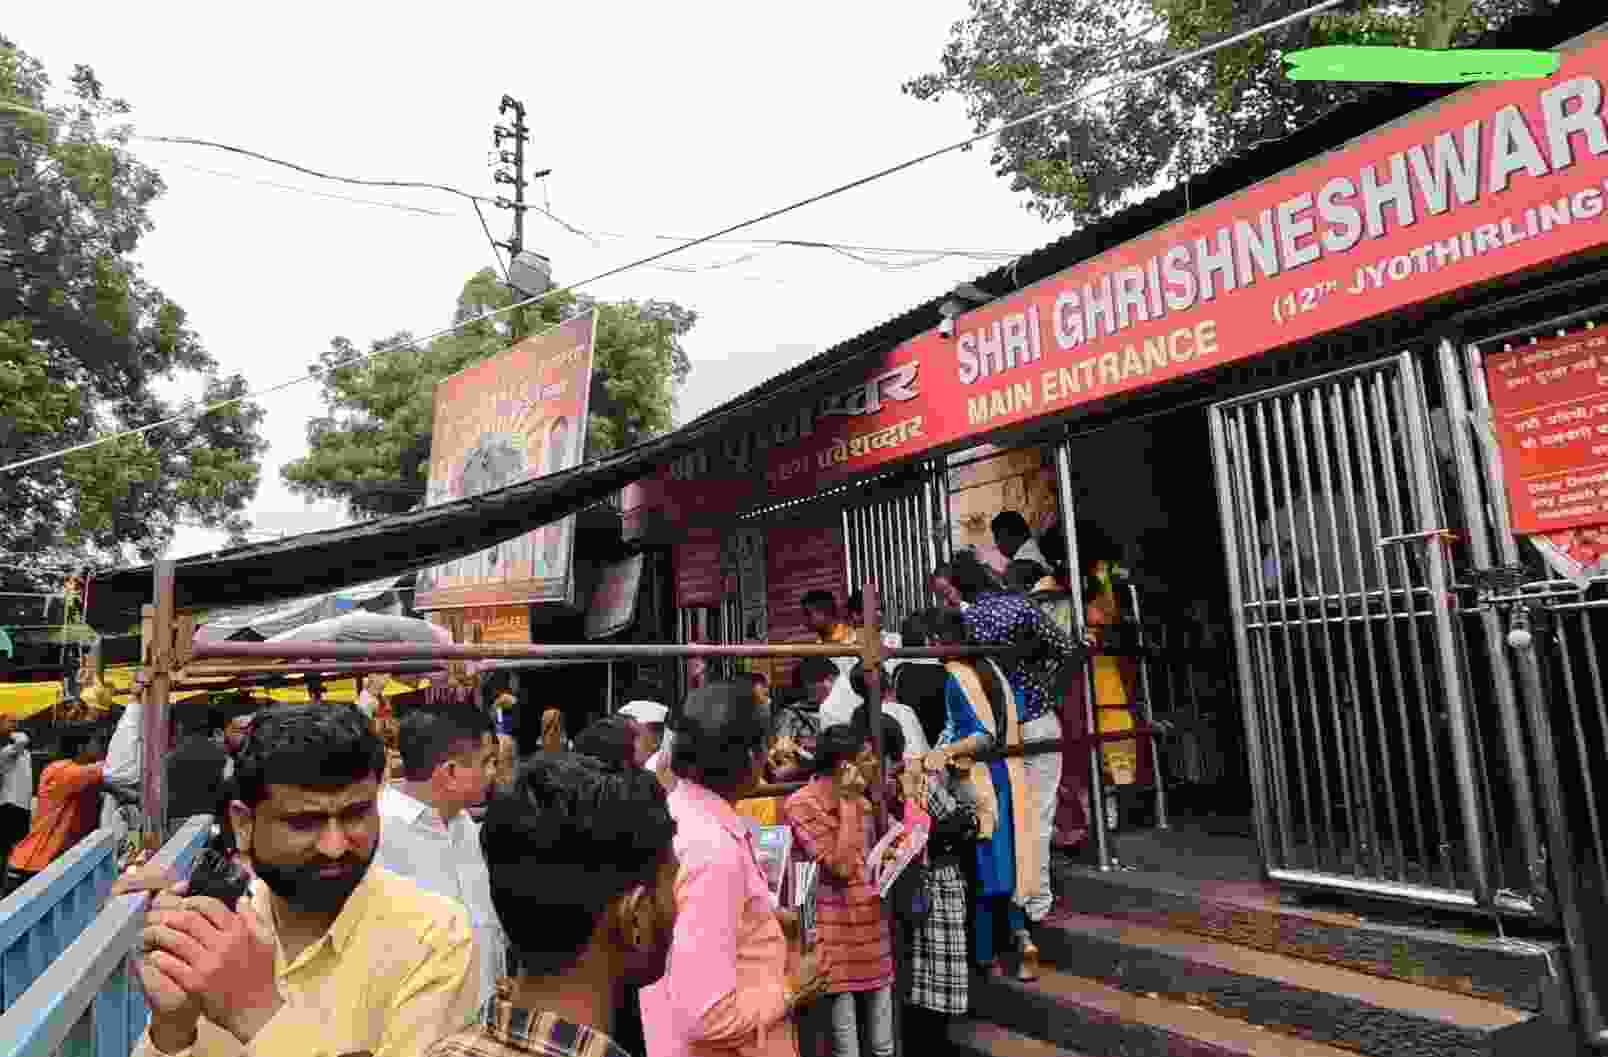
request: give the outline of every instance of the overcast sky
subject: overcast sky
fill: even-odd
[[[664,247],[644,235],[698,236],[970,134],[960,102],[920,103],[899,92],[903,80],[935,68],[950,23],[965,14],[966,0],[823,0],[807,5],[716,3],[455,4],[415,16],[396,3],[284,3],[256,6],[166,2],[154,5],[10,5],[0,29],[64,83],[74,63],[92,64],[109,91],[133,103],[138,132],[219,140],[344,176],[432,181],[496,195],[488,160],[499,99],[507,92],[528,106],[530,169],[553,168],[547,187],[553,212],[580,229],[633,236],[586,241],[532,213],[526,245],[552,257],[556,281],[569,283]],[[461,281],[494,257],[470,205],[451,195],[342,186],[210,149],[141,143],[136,150],[169,184],[139,254],[151,278],[181,305],[219,364],[263,388],[303,372],[336,334],[362,345],[403,328],[422,334],[446,326]],[[732,267],[684,273],[644,267],[586,289],[599,298],[670,298],[700,313],[688,345],[694,366],[678,415],[682,422],[832,345],[992,268],[988,262],[953,258],[906,271],[883,271],[823,250],[771,249]],[[990,171],[984,144],[769,222],[744,234],[910,248],[1028,252],[1063,233],[1036,220]],[[305,423],[320,410],[312,383],[267,398],[265,480],[249,515],[265,532],[306,531],[344,521],[339,509],[309,506],[280,484],[279,466],[305,453]],[[664,263],[701,268],[755,253],[755,247],[717,245],[693,249]],[[220,534],[184,528],[170,554],[180,558],[220,546]],[[380,200],[447,212],[442,218],[323,196]],[[487,214],[497,239],[508,237],[510,213]]]

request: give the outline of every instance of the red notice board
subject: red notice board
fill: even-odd
[[[718,606],[722,599],[721,543],[719,537],[696,538],[674,546],[673,556],[676,604],[680,607],[699,606]]]
[[[1525,535],[1539,535],[1608,522],[1608,332],[1584,331],[1486,355],[1485,370],[1515,532]]]

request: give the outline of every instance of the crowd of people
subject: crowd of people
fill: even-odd
[[[708,683],[695,665],[692,687],[674,707],[645,695],[569,738],[557,710],[543,716],[538,750],[517,760],[509,720],[519,702],[508,692],[483,708],[460,669],[431,700],[398,716],[373,686],[358,705],[281,705],[182,730],[168,761],[169,834],[191,815],[214,815],[213,848],[246,871],[250,887],[232,906],[139,862],[118,880],[113,895],[152,891],[136,968],[152,1016],[136,1054],[195,1057],[254,1054],[487,1057],[536,1052],[563,1057],[886,1057],[942,1045],[951,1019],[967,1014],[977,974],[1034,979],[1040,964],[1032,929],[1052,911],[1049,858],[1062,777],[1060,752],[1004,753],[1027,742],[1059,739],[1066,687],[1082,673],[1083,645],[1036,595],[1051,571],[1029,536],[1011,548],[1004,578],[966,550],[932,574],[940,606],[908,618],[887,645],[993,646],[992,654],[889,662],[877,674],[880,728],[870,723],[871,678],[854,657],[806,659],[783,688],[754,672]],[[0,842],[11,836],[5,887],[15,888],[96,824],[95,798],[111,781],[104,747],[88,742],[43,772],[30,826],[15,817],[11,776],[27,740],[0,726]],[[797,859],[817,864],[808,914],[781,903],[756,854],[756,826],[786,826]],[[880,815],[927,834],[925,850],[886,893],[871,861]],[[817,641],[857,648],[862,600],[812,591],[802,604]]]

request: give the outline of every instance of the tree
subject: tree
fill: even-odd
[[[489,267],[466,280],[452,318],[458,330],[427,343],[415,342],[407,331],[373,343],[370,351],[391,350],[362,359],[353,342],[338,336],[312,369],[321,379],[326,413],[308,424],[309,454],[282,467],[281,476],[292,490],[309,498],[341,500],[354,516],[379,516],[413,509],[423,501],[428,480],[436,382],[507,349],[515,339],[506,314],[487,320],[479,317],[512,304],[515,297]],[[536,332],[594,308],[598,311],[592,405],[586,449],[592,458],[672,428],[675,394],[692,369],[681,340],[696,324],[696,313],[670,301],[600,303],[584,297],[558,294],[525,308],[525,328]]]
[[[1281,58],[1293,50],[1332,44],[1367,44],[1443,48],[1465,45],[1517,15],[1556,0],[1361,0],[1358,9],[1304,19],[1152,78],[1124,79],[1201,46],[1308,6],[1310,0],[971,0],[970,16],[953,24],[937,70],[904,83],[902,91],[923,101],[959,96],[979,133],[1057,102],[1080,97],[1082,101],[994,138],[990,164],[1043,220],[1083,222],[1113,213],[1156,184],[1172,185],[1258,143],[1285,137],[1336,107],[1379,88],[1288,79]]]
[[[201,405],[242,397],[247,391],[241,377],[220,377],[214,360],[188,325],[183,309],[148,280],[132,257],[141,236],[153,230],[148,208],[165,188],[159,175],[128,153],[130,104],[107,96],[91,68],[77,65],[61,100],[38,61],[0,36],[0,466],[167,419],[182,410],[152,388],[157,381],[190,383]],[[91,565],[161,555],[182,520],[225,530],[242,540],[244,507],[256,494],[265,443],[258,432],[262,408],[245,400],[227,408],[0,475],[0,562],[27,567]],[[40,574],[33,583],[60,581]]]

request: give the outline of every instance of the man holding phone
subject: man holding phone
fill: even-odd
[[[243,1054],[337,1057],[365,1052],[374,1057],[419,1057],[433,1042],[467,1025],[474,1012],[479,982],[475,943],[463,908],[373,863],[380,829],[377,801],[386,754],[371,726],[358,710],[301,704],[260,712],[238,757],[230,820],[255,879],[234,906],[143,870],[119,880],[113,895],[146,889],[158,892],[147,913],[138,973],[152,1017],[133,1057],[232,1057]]]

